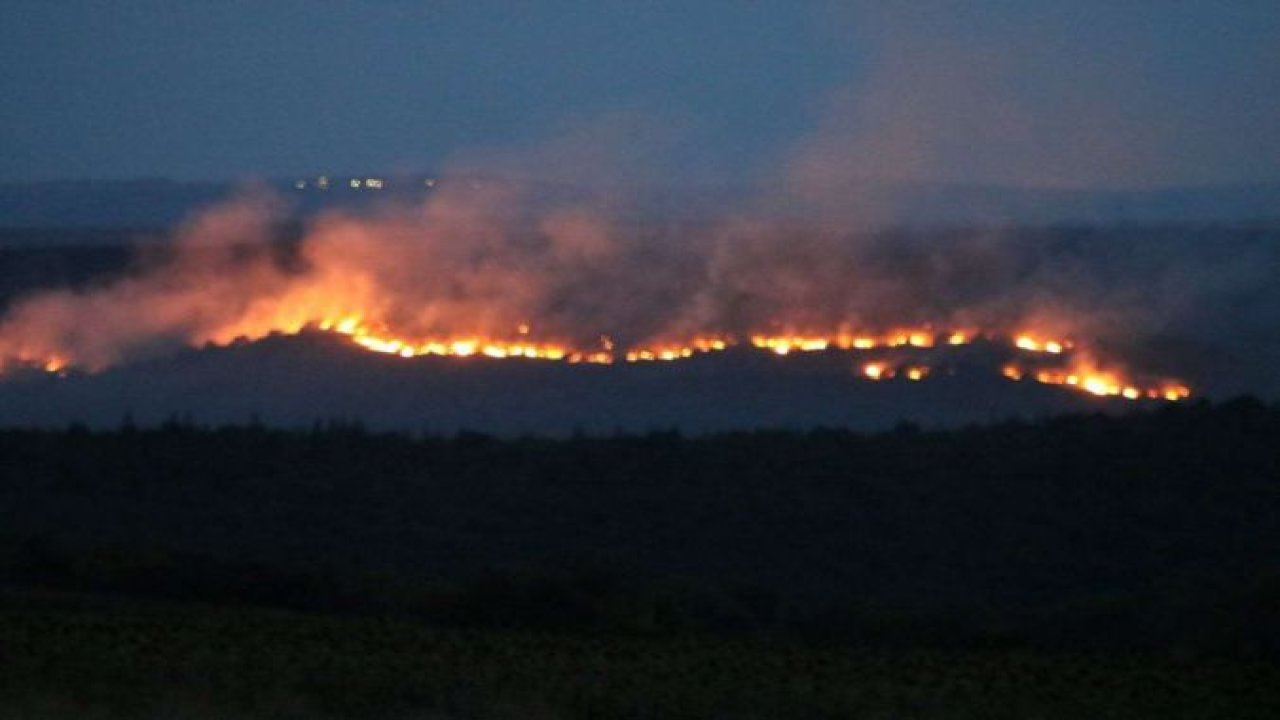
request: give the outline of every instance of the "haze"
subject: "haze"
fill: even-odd
[[[1228,2],[808,3],[460,2],[139,2],[9,2],[0,7],[0,138],[0,180],[155,177],[232,180],[334,173],[479,167],[504,172],[613,182],[753,185],[838,183],[867,178],[1082,188],[1132,188],[1276,181],[1280,171],[1280,6],[1268,0]]]

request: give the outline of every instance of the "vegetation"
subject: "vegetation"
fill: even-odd
[[[934,433],[907,424],[877,436],[830,430],[683,437],[671,431],[638,436],[500,439],[470,432],[448,437],[369,433],[352,423],[320,424],[307,433],[249,426],[203,429],[177,419],[159,428],[0,430],[0,704],[20,717],[209,716],[624,717],[1272,717],[1280,707],[1280,441],[1280,408],[1249,399],[1150,408],[1125,417],[1071,416]]]
[[[691,635],[657,638],[432,628],[405,620],[330,618],[277,613],[196,609],[48,608],[54,599],[42,597],[39,609],[9,610],[0,617],[0,689],[9,718],[147,717],[612,718],[1162,718],[1230,719],[1273,718],[1280,709],[1280,668],[1265,663],[1089,653],[1049,654],[1015,650],[870,650],[839,646]]]

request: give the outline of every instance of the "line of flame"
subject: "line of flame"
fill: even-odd
[[[744,345],[784,357],[794,352],[849,351],[967,345],[978,339],[1005,343],[1015,351],[1037,355],[1066,356],[1077,347],[1071,340],[1026,332],[1005,334],[958,328],[941,332],[928,328],[904,328],[885,333],[783,334],[751,334],[745,343],[729,335],[698,336],[685,341],[661,343],[618,350],[610,337],[601,335],[599,347],[591,349],[576,348],[567,343],[531,340],[528,324],[518,325],[515,339],[500,340],[476,335],[433,339],[406,339],[365,322],[360,315],[349,315],[286,328],[290,335],[311,329],[345,336],[362,349],[407,358],[424,356],[514,358],[606,365],[618,362],[635,363],[673,361]],[[1128,379],[1116,371],[1100,370],[1084,359],[1074,359],[1069,368],[1030,368],[1011,362],[1000,370],[1006,379],[1060,386],[1099,396],[1123,398],[1128,400],[1157,399],[1176,401],[1190,397],[1191,389],[1183,382],[1169,381],[1147,384]],[[919,363],[896,365],[883,359],[861,364],[856,373],[865,379],[875,381],[899,378],[916,382],[929,376],[934,369]],[[50,373],[64,373],[74,362],[63,356],[19,356],[9,363],[41,368]]]
[[[684,342],[637,347],[616,354],[612,340],[602,335],[601,349],[583,350],[560,344],[496,340],[474,337],[413,341],[375,332],[355,318],[321,321],[317,329],[352,337],[353,342],[367,350],[409,358],[427,355],[465,357],[480,355],[492,358],[514,357],[607,365],[620,361],[628,363],[676,361],[741,345],[731,336],[696,337]],[[934,331],[929,329],[905,329],[882,334],[786,335],[753,334],[749,338],[750,347],[784,356],[794,352],[855,351],[888,348],[932,348],[939,345],[962,346],[981,338],[991,341],[1005,340],[1014,350],[1035,354],[1062,355],[1077,347],[1072,340],[1021,333],[1007,335],[969,330]],[[1069,369],[1026,370],[1012,363],[1002,368],[1002,374],[1013,381],[1025,380],[1078,390],[1093,395],[1131,400],[1154,399],[1177,401],[1190,397],[1191,389],[1181,382],[1171,381],[1145,385],[1126,379],[1116,372],[1096,370],[1083,365]],[[934,369],[919,363],[898,366],[882,360],[862,364],[857,374],[872,381],[900,378],[912,381],[924,380]],[[520,334],[528,334],[528,325],[520,325]]]

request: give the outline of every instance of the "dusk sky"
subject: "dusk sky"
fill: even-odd
[[[1280,9],[1276,0],[1016,2],[412,2],[230,1],[142,0],[115,2],[9,0],[0,5],[0,181],[131,177],[222,179],[463,168],[628,182],[767,183],[782,181],[836,182],[865,178],[979,182],[1058,187],[1134,187],[1280,180]]]

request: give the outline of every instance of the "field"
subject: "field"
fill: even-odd
[[[743,433],[689,438],[672,432],[563,439],[377,434],[340,422],[298,432],[249,427],[203,428],[177,420],[156,429],[0,431],[0,718],[128,717],[743,718],[755,717],[1262,718],[1280,714],[1280,485],[1280,408],[1245,398],[1217,405],[1200,402],[1114,416],[1092,415],[937,432],[906,425],[874,436],[836,430]]]
[[[1280,666],[1257,662],[1196,659],[1146,654],[1049,653],[1015,649],[927,650],[872,650],[843,645],[742,637],[549,634],[523,631],[440,629],[398,619],[339,619],[280,612],[158,607],[145,611],[45,597],[38,603],[12,603],[0,617],[0,686],[6,718],[304,718],[327,717],[459,718],[1069,718],[1274,718],[1280,711]]]

